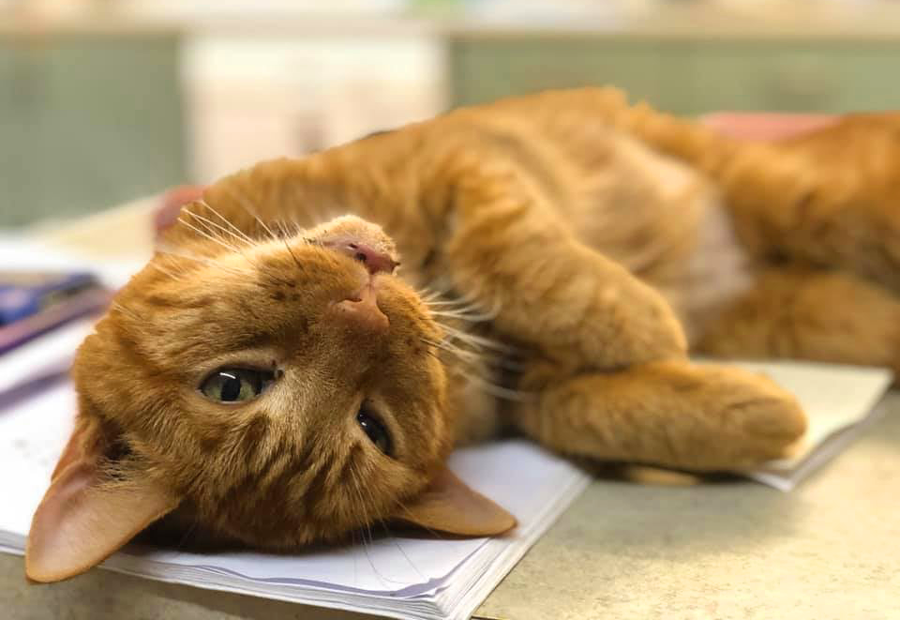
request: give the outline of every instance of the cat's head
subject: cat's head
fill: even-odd
[[[83,572],[103,559],[152,522],[168,514],[187,516],[192,526],[221,538],[264,548],[290,549],[313,542],[338,540],[361,528],[393,519],[463,536],[499,534],[516,524],[510,515],[460,482],[443,465],[452,444],[453,417],[447,406],[447,380],[433,346],[444,336],[416,292],[392,274],[397,258],[392,241],[376,226],[349,216],[294,235],[264,234],[254,240],[196,204],[186,207],[194,215],[182,224],[197,234],[171,234],[166,253],[161,253],[119,293],[113,306],[78,352],[73,372],[79,397],[79,422],[33,521],[26,552],[26,572],[35,581],[55,581]]]

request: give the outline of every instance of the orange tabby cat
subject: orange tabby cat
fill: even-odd
[[[737,143],[643,106],[630,107],[615,89],[588,89],[545,93],[462,110],[301,159],[272,161],[223,179],[186,207],[148,266],[130,282],[78,353],[73,372],[80,400],[77,427],[34,518],[26,552],[26,574],[37,582],[64,579],[93,567],[151,523],[207,538],[281,550],[342,537],[369,524],[392,519],[458,535],[500,535],[516,523],[502,508],[464,486],[442,464],[455,443],[487,436],[504,424],[562,453],[601,459],[625,459],[705,471],[751,464],[784,455],[805,430],[805,418],[794,398],[763,377],[731,368],[693,365],[686,359],[689,344],[702,351],[732,355],[785,356],[899,366],[900,187],[897,116],[859,116],[803,138],[777,143]]]

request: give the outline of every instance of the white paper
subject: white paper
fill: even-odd
[[[892,371],[881,368],[815,363],[780,361],[740,362],[741,367],[764,374],[796,396],[808,417],[808,429],[801,446],[791,458],[771,462],[760,468],[741,472],[756,480],[784,491],[789,491],[817,468],[843,450],[878,413],[877,404],[892,381]]]

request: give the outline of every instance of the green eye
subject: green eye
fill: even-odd
[[[274,373],[267,371],[233,368],[223,368],[214,372],[204,380],[200,387],[200,391],[211,400],[223,403],[236,403],[249,401],[260,395],[274,379]]]

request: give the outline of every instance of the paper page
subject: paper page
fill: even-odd
[[[741,362],[736,364],[751,371],[762,373],[796,396],[808,417],[808,432],[793,458],[773,461],[760,468],[740,472],[759,481],[788,492],[806,476],[847,446],[860,429],[859,425],[878,412],[875,407],[892,381],[892,371],[882,368],[787,361],[769,361],[765,362]]]

